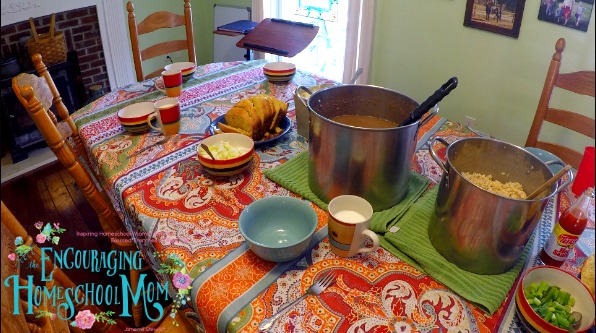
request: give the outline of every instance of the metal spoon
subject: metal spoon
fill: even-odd
[[[202,143],[201,144],[201,149],[202,147],[213,160],[217,160],[216,159],[208,147],[208,146]]]
[[[354,84],[362,73],[363,72],[363,68],[359,67],[352,77],[349,82],[350,84]]]
[[[574,312],[571,312],[571,316],[573,319],[574,320],[571,327],[569,328],[569,332],[576,332],[576,330],[580,328],[581,324],[582,316],[583,318],[582,314],[576,311],[572,311]]]

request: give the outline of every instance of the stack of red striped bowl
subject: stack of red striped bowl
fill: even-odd
[[[270,82],[279,83],[284,83],[290,81],[296,72],[296,67],[294,64],[286,62],[271,62],[266,64],[263,68],[263,72],[265,76]]]

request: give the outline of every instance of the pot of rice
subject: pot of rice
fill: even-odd
[[[499,274],[508,271],[517,263],[535,228],[549,199],[569,184],[572,179],[561,185],[555,183],[530,201],[524,198],[554,175],[544,162],[524,149],[508,143],[488,138],[465,138],[449,144],[442,138],[431,139],[430,151],[433,158],[444,171],[439,186],[434,213],[429,225],[429,238],[436,250],[449,261],[461,268],[477,274]],[[441,161],[434,149],[437,142],[446,145],[445,162]]]

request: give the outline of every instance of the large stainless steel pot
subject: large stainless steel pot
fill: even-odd
[[[417,132],[423,122],[417,121],[409,125],[392,128],[368,128],[349,126],[330,119],[340,115],[362,115],[378,117],[401,124],[419,104],[409,97],[392,90],[375,86],[359,85],[341,85],[318,91],[311,95],[308,101],[308,108],[310,112],[309,139],[310,156],[309,161],[309,183],[311,190],[326,202],[339,195],[348,194],[361,196],[371,203],[375,211],[389,208],[400,202],[406,194],[410,169],[415,149]],[[424,121],[428,121],[438,111],[436,107]]]
[[[498,274],[506,272],[516,264],[529,240],[549,199],[570,183],[573,175],[569,173],[569,180],[560,186],[556,182],[535,199],[530,200],[509,198],[492,193],[473,184],[462,176],[461,172],[476,172],[488,175],[501,182],[519,182],[528,195],[554,175],[548,166],[538,158],[520,147],[504,142],[488,138],[465,138],[449,144],[442,138],[434,138],[431,142],[431,155],[444,171],[439,187],[435,209],[428,231],[431,242],[438,252],[449,261],[461,268],[479,274]],[[445,164],[439,159],[433,147],[438,141],[447,147]]]

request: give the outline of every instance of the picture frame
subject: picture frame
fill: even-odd
[[[520,29],[525,5],[525,0],[467,0],[464,22],[464,26],[470,27],[495,33],[515,38],[519,36]]]
[[[587,32],[594,5],[594,0],[542,0],[540,4],[538,19],[542,21],[569,28],[582,31]]]

